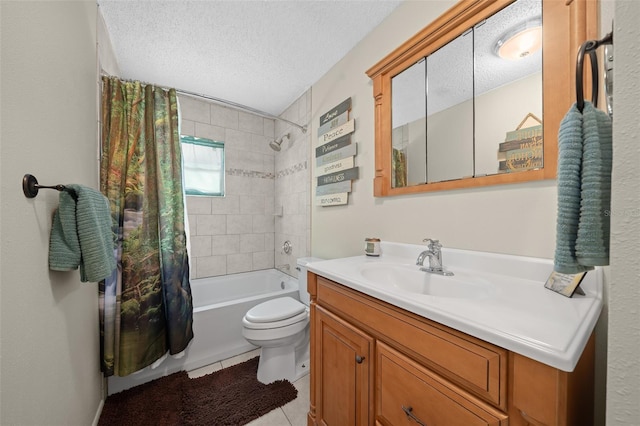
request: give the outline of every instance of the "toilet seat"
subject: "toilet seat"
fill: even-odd
[[[247,320],[247,317],[243,318],[243,324],[245,328],[255,330],[263,330],[281,328],[289,326],[296,323],[303,322],[308,320],[309,316],[308,312],[305,309],[305,311],[293,317],[284,320],[272,322],[255,323]]]
[[[299,314],[305,310],[305,306],[291,297],[281,297],[266,301],[255,306],[248,311],[245,316],[249,321],[254,323],[273,322],[287,319]]]
[[[305,305],[290,297],[283,297],[272,299],[262,303],[250,309],[243,318],[243,325],[247,328],[256,330],[280,328],[288,326],[308,319],[308,309]]]

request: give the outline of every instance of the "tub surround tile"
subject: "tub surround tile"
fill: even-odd
[[[215,104],[210,104],[211,120],[211,124],[222,127],[232,129],[238,129],[239,117],[239,111],[237,110],[225,107]]]
[[[237,215],[227,215],[227,234],[244,234],[253,233],[253,216],[246,214],[242,215],[241,214]]]
[[[250,133],[259,134],[263,135],[265,130],[264,121],[265,119],[259,116],[243,111],[239,111],[239,129]]]
[[[227,255],[227,274],[239,273],[244,272],[248,272],[254,270],[252,262],[253,258],[252,253],[239,253],[237,254],[233,254]]]
[[[208,215],[212,214],[212,210],[211,197],[191,196],[187,196],[186,201],[188,214],[195,215]]]
[[[189,236],[193,236],[197,235],[197,221],[198,215],[196,215],[188,214],[187,216],[189,231]]]
[[[263,214],[265,210],[265,197],[258,195],[245,195],[240,197],[240,214]]]
[[[241,130],[235,129],[225,128],[225,146],[229,146],[231,148],[240,150],[247,151],[251,149],[251,133],[246,132]]]
[[[273,215],[252,215],[253,221],[253,233],[268,232],[274,232],[275,228],[275,224]]]
[[[222,255],[235,254],[240,252],[240,235],[232,234],[228,235],[220,235],[212,236],[212,246],[211,251],[217,255]]]
[[[194,257],[202,257],[211,256],[212,252],[212,243],[211,236],[191,236],[190,240],[191,246],[191,252]]]
[[[180,96],[183,134],[222,140],[225,144],[225,197],[186,197],[190,224],[192,267],[197,277],[215,276],[275,267],[275,263],[290,265],[290,274],[295,275],[296,258],[309,255],[310,215],[310,187],[309,156],[312,139],[310,135],[288,124],[198,99]],[[310,100],[312,94],[308,91],[286,109],[281,116],[304,124],[311,115]],[[268,147],[272,139],[282,137],[287,132],[291,138],[283,143],[281,152],[275,152]],[[285,238],[293,242],[294,252],[287,256],[279,253]]]
[[[265,119],[263,122],[263,127],[264,125],[263,131],[263,135],[268,136],[266,137],[274,138],[275,136],[275,121],[273,120]]]
[[[264,236],[264,240],[265,248],[266,248],[273,253],[274,250],[272,250],[275,246],[275,237],[274,233],[265,233]]]
[[[210,109],[207,102],[205,102],[186,96],[179,96],[179,104],[181,115],[184,118],[197,122],[211,124],[210,113]]]
[[[226,234],[226,215],[220,214],[215,214],[213,215],[198,215],[194,216],[197,221],[197,227],[194,235],[202,236],[209,235],[222,235]]]
[[[194,255],[193,257],[191,252],[189,249],[188,253],[189,257],[189,279],[192,279],[199,278],[197,270],[197,259]]]
[[[269,143],[275,138],[272,136],[267,136],[260,134],[252,134],[250,143],[252,152],[258,153],[262,155],[271,157],[272,159],[277,153],[269,147]]]
[[[274,179],[254,179],[252,183],[251,190],[250,194],[257,195],[262,195],[266,197],[274,197],[275,192]]]
[[[246,195],[251,194],[252,190],[253,180],[255,179],[241,175],[236,175],[233,169],[227,169],[225,179],[226,193],[237,195]]]
[[[239,251],[242,253],[253,252],[261,252],[265,251],[265,243],[264,234],[258,233],[251,234],[246,234],[240,235],[240,247]]]
[[[253,260],[253,266],[254,270],[264,269],[268,269],[274,266],[274,250],[267,250],[269,251],[257,252],[252,252]],[[272,245],[268,247],[273,247]]]
[[[305,160],[280,170],[276,173],[276,178],[280,178],[286,176],[293,175],[307,169],[307,161]]]
[[[183,135],[194,135],[195,133],[195,122],[191,120],[181,119],[180,124],[180,134]]]
[[[295,128],[283,122],[276,121],[276,134],[290,133],[290,139],[287,144],[275,157],[275,205],[276,210],[281,206],[282,216],[276,216],[274,232],[275,260],[276,265],[288,264],[290,268],[288,274],[297,277],[297,258],[310,255],[310,219],[311,190],[310,173],[311,162],[313,157],[311,147],[315,146],[314,141],[310,132],[302,133],[301,129]],[[307,91],[302,95],[283,112],[281,116],[297,123],[307,123],[311,113],[311,92]],[[288,255],[282,252],[281,247],[285,240],[289,240],[293,245],[293,251]]]
[[[213,215],[232,215],[240,213],[240,196],[236,195],[231,195],[227,194],[223,197],[214,197],[211,199],[212,207],[211,207]]]
[[[265,214],[274,215],[275,213],[275,201],[274,197],[265,197],[264,200],[264,209],[263,213]]]
[[[196,268],[196,273],[194,278],[201,278],[219,276],[227,274],[227,257],[223,255],[217,255],[215,256],[202,257],[197,259]]]
[[[204,138],[209,139],[215,141],[224,141],[225,134],[225,130],[223,127],[215,126],[208,124],[195,122],[195,136],[199,138]]]

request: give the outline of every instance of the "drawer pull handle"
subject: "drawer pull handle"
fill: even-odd
[[[408,418],[413,420],[418,424],[422,426],[426,426],[426,424],[424,423],[413,414],[413,409],[411,406],[407,407],[403,406],[401,406],[402,410],[404,411]]]
[[[357,355],[355,359],[357,364],[362,364],[363,360],[364,362],[365,357]]]

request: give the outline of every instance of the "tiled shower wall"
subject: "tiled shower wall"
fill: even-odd
[[[296,269],[297,258],[309,256],[311,244],[310,198],[311,154],[311,147],[316,145],[309,129],[305,134],[298,128],[282,121],[275,121],[275,135],[277,139],[283,135],[289,133],[290,139],[282,144],[280,152],[275,155],[275,266],[288,265],[287,273],[296,277],[298,273]],[[311,92],[309,89],[279,116],[288,120],[311,128],[309,121],[311,114]],[[291,254],[286,254],[282,248],[285,241],[290,241],[293,247]]]
[[[187,96],[179,96],[181,115],[181,134],[225,142],[225,197],[187,196],[187,204],[191,249],[191,278],[215,276],[278,267],[286,273],[297,277],[296,259],[310,254],[310,149],[313,139],[309,132],[304,133],[295,126]],[[311,94],[309,90],[283,112],[282,117],[294,122],[307,125],[311,110]],[[268,145],[272,139],[281,137],[287,133],[291,136],[281,144],[281,151],[276,153]],[[285,241],[291,241],[292,253],[286,254],[282,249]]]
[[[275,152],[269,148],[269,143],[274,137],[275,120],[265,118],[187,96],[180,96],[181,124],[181,134],[225,142],[225,197],[187,196],[187,208],[191,246],[191,278],[197,278],[222,275],[270,268],[274,268],[275,226],[274,218],[275,182],[274,168]]]

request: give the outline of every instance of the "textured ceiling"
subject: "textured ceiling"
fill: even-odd
[[[366,1],[344,0],[267,0],[257,1],[235,0],[168,1],[150,0],[98,0],[117,59],[122,79],[132,79],[220,98],[278,115],[317,81],[367,34],[400,4],[400,0],[370,0]]]

